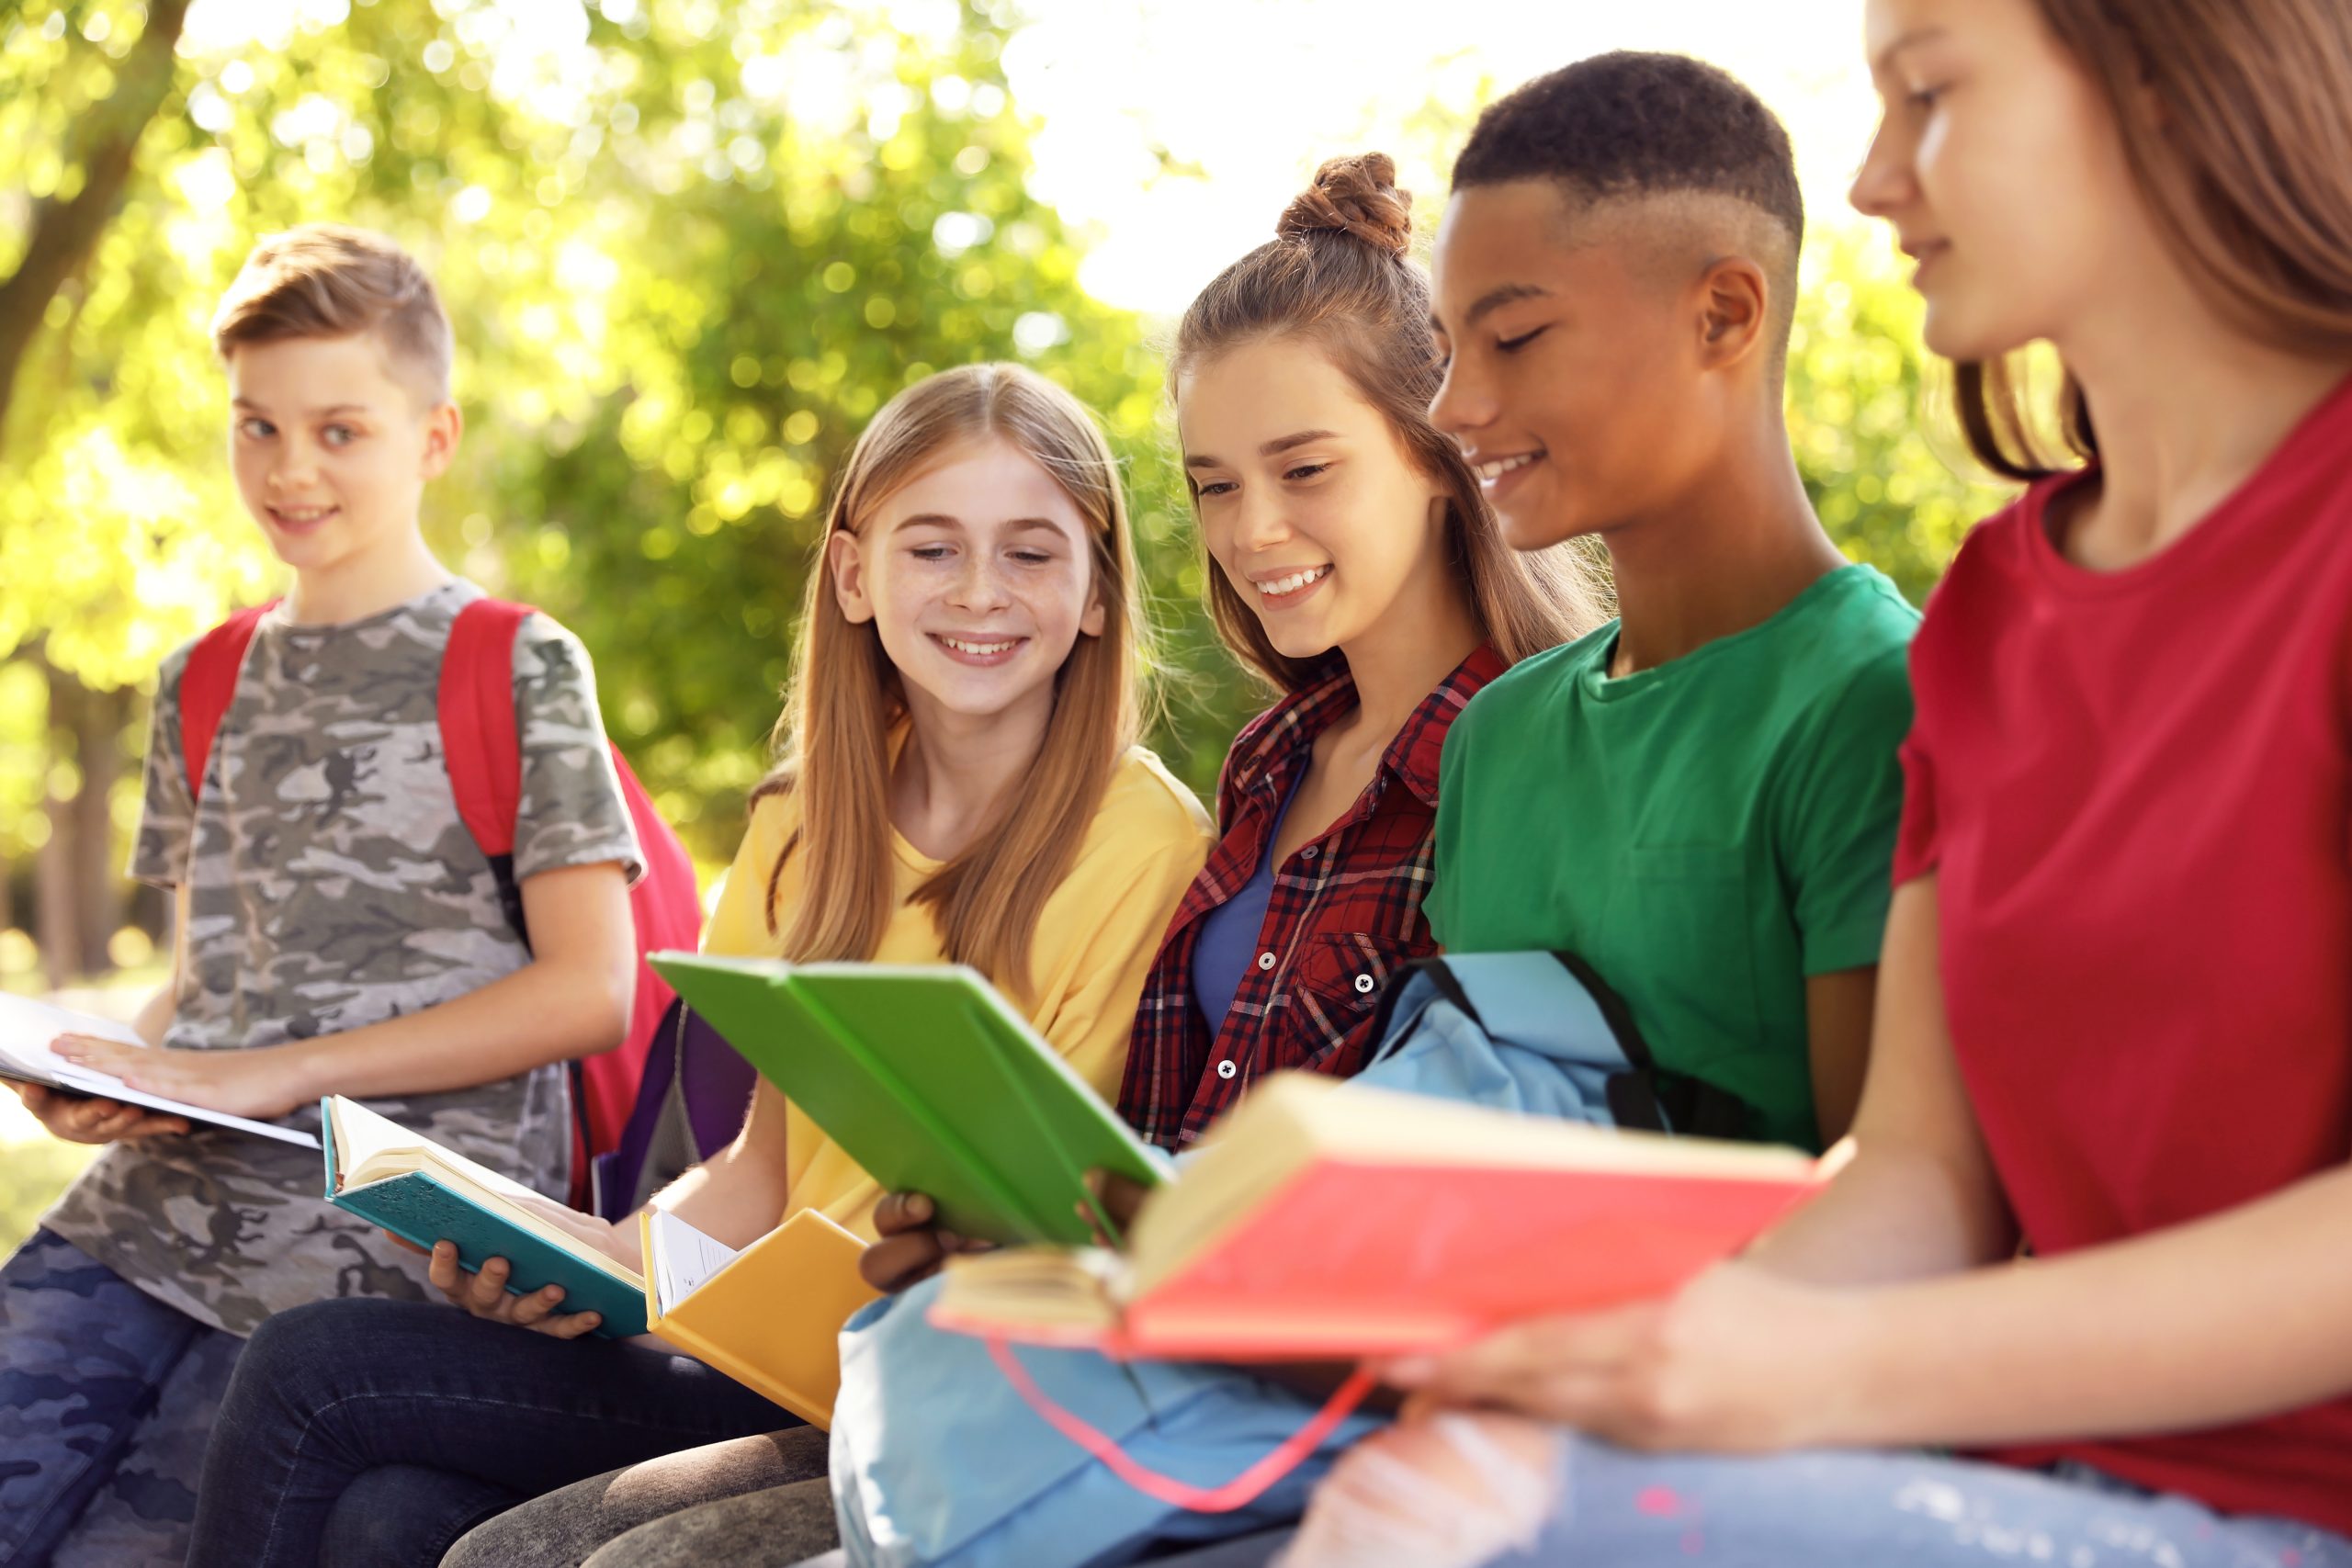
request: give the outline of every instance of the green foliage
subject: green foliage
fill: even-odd
[[[226,408],[204,330],[211,307],[255,237],[329,216],[390,231],[434,270],[458,325],[459,396],[470,430],[459,465],[433,492],[428,529],[446,558],[494,590],[530,598],[575,627],[597,657],[608,725],[705,856],[728,852],[744,790],[760,775],[829,477],[881,400],[936,367],[989,357],[1028,360],[1100,411],[1128,468],[1153,596],[1168,620],[1177,724],[1154,738],[1174,766],[1205,786],[1233,728],[1255,704],[1208,637],[1181,496],[1159,427],[1159,369],[1137,321],[1085,295],[1070,235],[1025,189],[1026,134],[997,69],[1004,28],[982,6],[945,6],[931,35],[906,34],[862,8],[808,1],[608,3],[527,50],[513,47],[514,7],[446,0],[433,7],[377,4],[214,57],[190,47],[128,198],[85,275],[58,301],[9,429],[0,488],[0,650],[44,638],[48,657],[96,685],[144,682],[167,649],[275,581],[269,560],[238,508],[221,454]],[[105,91],[106,48],[25,19],[7,31],[0,94],[0,191],[44,189],[67,113]],[[0,802],[0,855],[33,837],[22,788]],[[134,29],[133,6],[81,7],[75,26],[119,39]],[[0,206],[0,259],[17,243]]]
[[[1895,276],[1890,247],[1880,231],[1847,229],[1812,236],[1788,366],[1789,429],[1806,488],[1825,525],[1848,555],[1884,570],[1915,603],[1922,603],[1972,524],[2005,504],[2012,491],[1960,476],[1976,472],[1939,405],[1948,373],[1921,347],[1919,297]]]
[[[24,1143],[0,1145],[0,1257],[13,1252],[34,1227],[40,1215],[97,1152],[93,1146],[57,1142],[35,1129]]]

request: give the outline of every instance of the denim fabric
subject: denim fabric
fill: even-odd
[[[34,1234],[0,1269],[0,1563],[12,1568],[175,1568],[186,1552],[205,1442],[243,1342],[150,1297],[62,1238],[44,1229]]]
[[[205,1470],[188,1568],[311,1568],[333,1545],[334,1568],[432,1568],[456,1537],[492,1513],[588,1476],[711,1442],[792,1427],[794,1416],[695,1359],[637,1344],[594,1339],[567,1341],[471,1317],[446,1304],[352,1300],[316,1303],[277,1314],[254,1334],[229,1391]],[[379,1510],[338,1506],[354,1488],[388,1489],[402,1498],[401,1518],[369,1528]]]

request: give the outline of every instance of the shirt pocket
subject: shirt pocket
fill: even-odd
[[[1635,846],[1629,852],[1628,902],[1611,944],[1629,957],[1617,974],[1605,967],[1602,976],[1627,995],[1649,1046],[1663,1066],[1684,1073],[1762,1046],[1765,1033],[1758,1007],[1747,854],[1738,848],[1701,845]],[[1662,1016],[1659,1003],[1671,999],[1672,1008]]]
[[[1295,961],[1288,977],[1284,1026],[1277,1037],[1279,1055],[1261,1070],[1292,1067],[1351,1077],[1373,1044],[1368,1032],[1384,996],[1397,973],[1414,960],[1434,952],[1433,945],[1380,934],[1346,932],[1313,937]]]

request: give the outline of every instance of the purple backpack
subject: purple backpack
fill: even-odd
[[[664,1185],[729,1144],[744,1123],[758,1075],[749,1063],[710,1025],[680,999],[673,999],[659,1022],[645,1061],[636,1100],[615,1149],[595,1156],[592,1167],[591,1208],[601,1218],[616,1222],[633,1213]]]

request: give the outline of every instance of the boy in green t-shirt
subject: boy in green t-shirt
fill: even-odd
[[[1458,161],[1434,255],[1440,347],[1451,362],[1432,415],[1466,449],[1513,545],[1526,550],[1596,535],[1610,551],[1622,618],[1577,642],[1524,661],[1480,693],[1454,726],[1442,756],[1430,923],[1451,951],[1576,951],[1622,993],[1660,1065],[1736,1094],[1750,1108],[1752,1135],[1816,1147],[1843,1134],[1860,1092],[1902,787],[1895,756],[1912,713],[1904,659],[1917,616],[1881,573],[1843,559],[1813,514],[1788,446],[1781,399],[1804,215],[1788,140],[1772,113],[1727,73],[1681,56],[1619,52],[1587,60],[1527,84],[1484,112]]]

